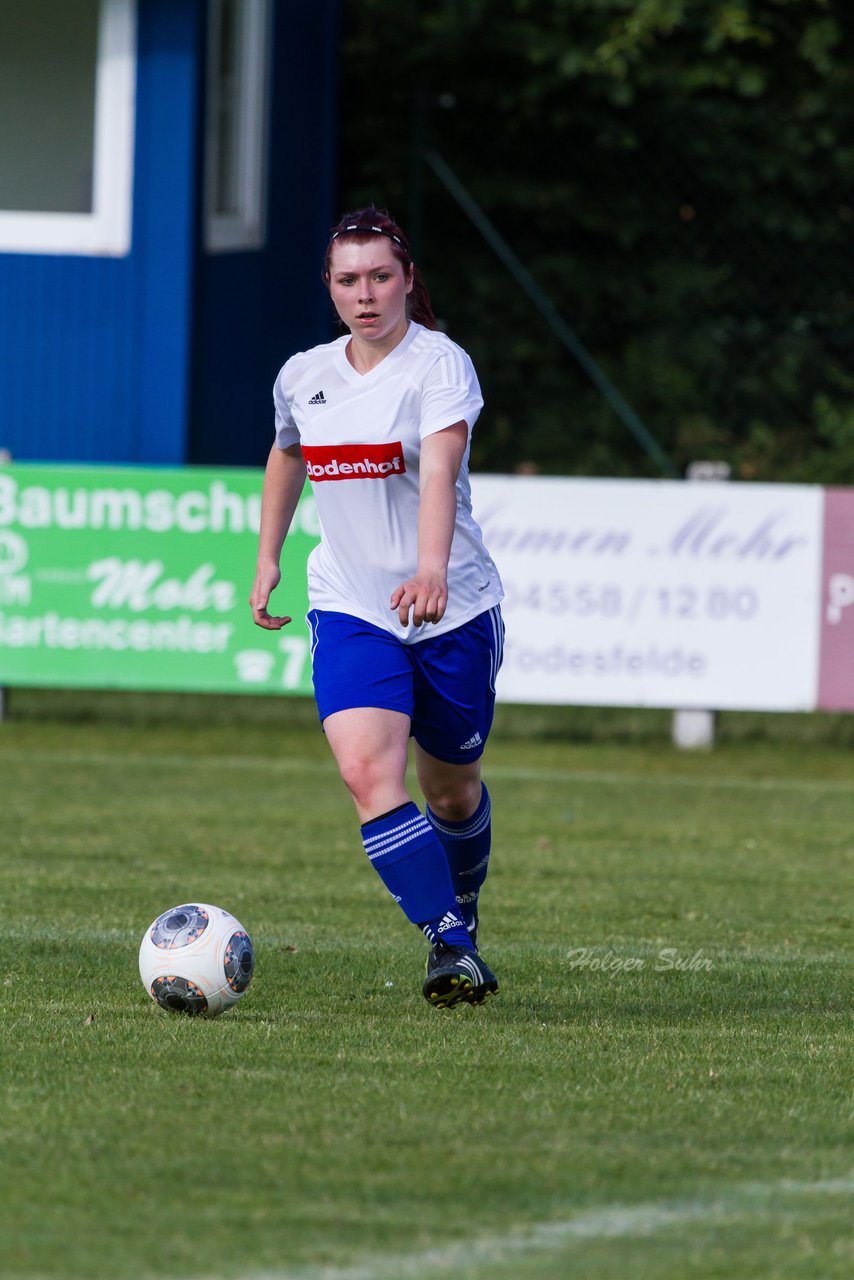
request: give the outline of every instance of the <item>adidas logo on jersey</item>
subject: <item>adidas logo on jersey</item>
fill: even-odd
[[[475,732],[473,736],[464,743],[460,745],[460,750],[469,750],[481,745],[482,745],[482,739],[479,732]]]
[[[322,390],[309,399],[308,404],[311,405],[323,405],[327,403],[323,392]]]

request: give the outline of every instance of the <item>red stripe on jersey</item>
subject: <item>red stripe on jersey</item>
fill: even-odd
[[[347,444],[324,446],[303,446],[302,453],[306,463],[308,476],[313,482],[336,480],[369,479],[384,479],[396,474],[402,474],[406,471],[402,443],[398,441],[385,444]]]

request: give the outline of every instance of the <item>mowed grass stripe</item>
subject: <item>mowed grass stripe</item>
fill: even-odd
[[[518,1268],[531,1254],[563,1252],[580,1243],[595,1240],[615,1240],[638,1237],[645,1238],[698,1225],[714,1225],[723,1230],[737,1222],[748,1222],[764,1229],[783,1218],[793,1227],[798,1216],[810,1212],[814,1198],[849,1198],[854,1190],[854,1176],[847,1178],[821,1180],[813,1183],[789,1181],[765,1184],[746,1184],[713,1197],[655,1203],[605,1205],[561,1220],[536,1223],[499,1235],[478,1237],[412,1253],[375,1257],[361,1263],[340,1267],[323,1266],[243,1274],[238,1280],[418,1280],[422,1277],[478,1274],[482,1267],[489,1266],[483,1277],[494,1275],[496,1265]],[[805,1200],[803,1207],[792,1201]]]
[[[854,820],[850,760],[844,752],[735,751],[683,758],[668,747],[499,740],[490,746],[486,777],[495,776],[496,853],[483,904],[484,953],[498,969],[503,993],[488,1006],[440,1016],[421,999],[424,941],[406,925],[360,853],[355,816],[316,724],[241,732],[240,726],[15,724],[2,727],[0,865],[5,911],[0,941],[0,1236],[3,1274],[35,1280],[193,1280],[453,1276],[454,1280],[679,1279],[847,1280],[854,1263],[839,1242],[848,1221],[834,1186],[850,1175],[850,925],[843,885]],[[155,1008],[140,986],[135,955],[144,926],[165,907],[197,895],[235,910],[258,944],[259,970],[245,1001],[216,1023],[177,1019]],[[647,958],[638,972],[571,969],[568,950],[582,943],[598,956]],[[711,971],[654,972],[660,947],[712,957]],[[657,1227],[658,1215],[689,1206],[698,1213]]]
[[[624,769],[614,770],[562,769],[544,767],[490,763],[488,756],[484,762],[484,776],[515,781],[598,784],[609,786],[622,786],[631,782],[664,787],[766,791],[830,792],[854,795],[854,777],[850,782],[843,779],[750,777],[717,774],[691,775]],[[28,761],[37,764],[61,764],[67,766],[114,766],[118,768],[141,765],[168,770],[183,768],[298,774],[337,775],[335,761],[287,756],[275,758],[252,755],[216,755],[117,751],[105,752],[34,750],[24,748],[14,753],[0,752],[0,767],[22,765]]]
[[[697,969],[704,969],[709,961],[708,971],[730,967],[739,971],[770,964],[793,973],[809,968],[832,966],[844,971],[845,961],[838,952],[798,952],[793,955],[782,955],[780,950],[751,946],[749,950],[714,947],[699,948],[699,958],[684,950],[680,958],[685,962],[684,971],[690,973],[690,963]],[[658,960],[662,949],[643,945],[604,944],[575,948],[565,943],[532,938],[525,940],[498,940],[497,946],[503,960],[509,963],[514,957],[561,959],[571,960],[582,948],[592,958],[640,960],[651,969]],[[4,942],[67,944],[88,943],[114,945],[132,949],[135,957],[142,935],[139,931],[128,929],[93,929],[83,925],[75,927],[45,925],[38,927],[17,925],[14,921],[3,926]],[[378,946],[374,938],[348,938],[345,944],[335,938],[320,938],[311,940],[311,952],[345,960],[352,952],[376,955]],[[263,956],[264,949],[293,948],[293,935],[265,931],[253,935],[257,955]],[[593,981],[625,980],[625,974],[594,970]],[[566,966],[567,977],[573,976],[571,966]],[[662,975],[670,970],[661,967],[657,972]]]

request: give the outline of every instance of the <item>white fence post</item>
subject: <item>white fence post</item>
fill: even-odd
[[[671,730],[672,741],[675,746],[684,750],[708,750],[714,746],[717,714],[714,710],[682,709],[673,711]],[[690,482],[729,481],[731,469],[727,462],[700,461],[689,464],[685,477]]]
[[[0,724],[5,720],[7,705],[7,690],[4,686],[0,685]],[[10,451],[4,447],[0,447],[0,466],[8,464],[12,462],[12,456]]]

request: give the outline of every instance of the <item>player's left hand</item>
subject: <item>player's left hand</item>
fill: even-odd
[[[390,602],[392,610],[397,610],[401,626],[409,626],[410,620],[414,626],[419,627],[425,622],[438,623],[444,615],[446,609],[448,596],[446,575],[436,572],[420,572],[397,588],[392,594]]]

